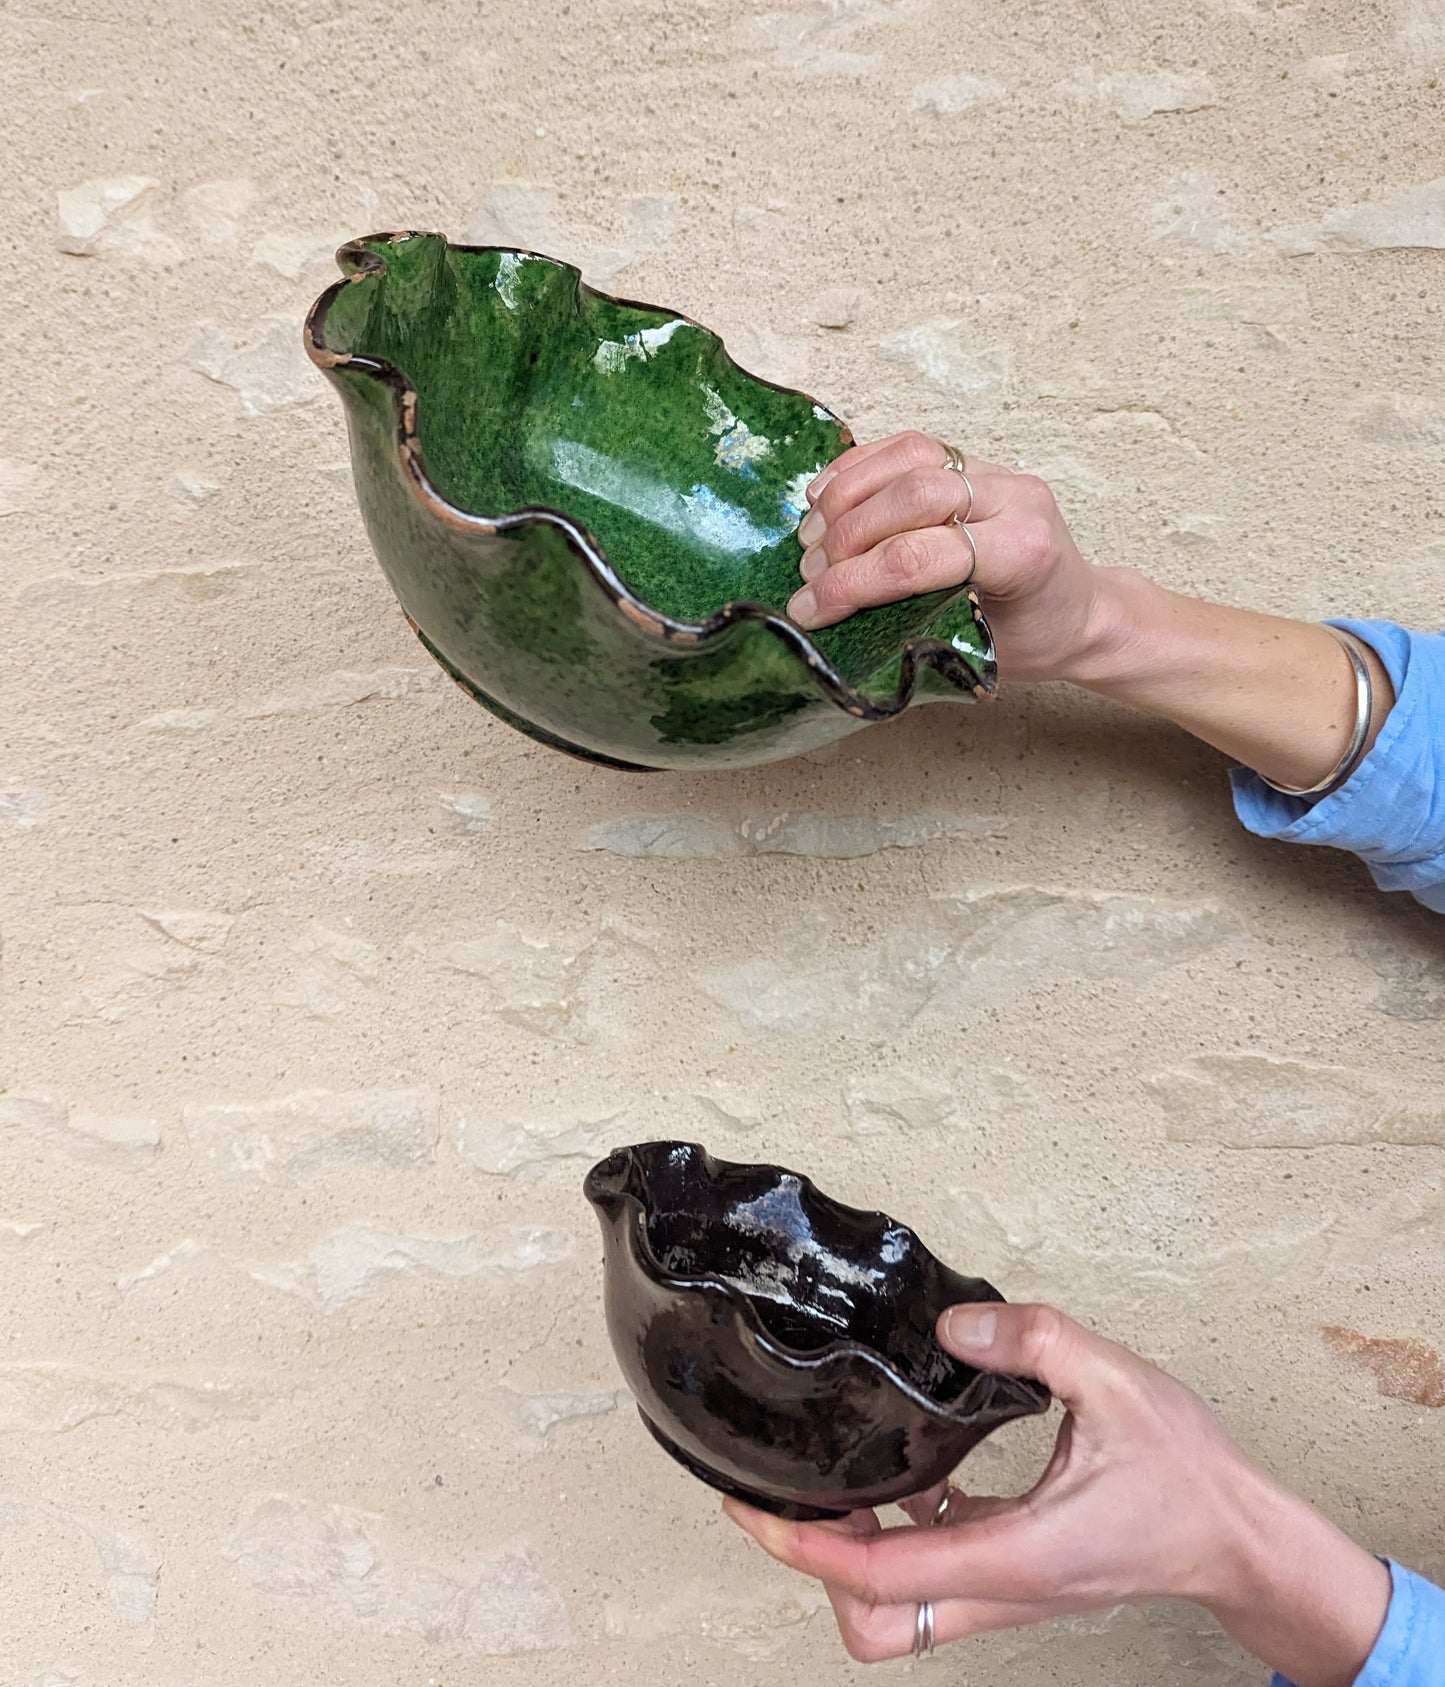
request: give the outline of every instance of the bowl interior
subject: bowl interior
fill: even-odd
[[[653,1184],[645,1218],[647,1243],[663,1271],[685,1278],[717,1278],[744,1294],[769,1336],[793,1351],[808,1355],[840,1340],[854,1342],[885,1357],[909,1383],[940,1405],[951,1405],[965,1393],[979,1373],[953,1359],[937,1343],[934,1332],[938,1314],[976,1288],[939,1265],[909,1230],[875,1214],[856,1213],[812,1192],[804,1204],[802,1179],[765,1168],[729,1167],[720,1179],[710,1179],[696,1164],[673,1159]]]
[[[647,605],[673,619],[700,623],[733,600],[781,610],[800,585],[797,526],[807,509],[805,486],[849,441],[842,424],[803,394],[774,387],[734,365],[716,335],[667,311],[626,303],[580,286],[576,270],[544,257],[515,251],[451,246],[439,235],[362,242],[384,259],[385,270],[341,289],[327,312],[324,341],[334,350],[385,358],[400,368],[418,393],[417,428],[428,474],[447,500],[468,512],[494,516],[540,506],[566,514],[590,529],[622,583]],[[934,594],[860,614],[818,636],[819,647],[849,683],[858,683],[897,656],[904,641],[923,632],[951,593]]]

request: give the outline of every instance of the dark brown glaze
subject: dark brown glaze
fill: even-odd
[[[808,1179],[777,1167],[717,1162],[698,1145],[663,1141],[618,1150],[590,1171],[583,1189],[598,1213],[604,1235],[606,1316],[614,1349],[649,1431],[694,1476],[759,1508],[797,1520],[833,1517],[906,1498],[944,1479],[976,1443],[1005,1421],[1048,1409],[1050,1394],[1035,1381],[984,1374],[952,1358],[935,1340],[936,1319],[949,1304],[1004,1298],[989,1284],[943,1266],[908,1228],[881,1214],[850,1209],[821,1194]]]

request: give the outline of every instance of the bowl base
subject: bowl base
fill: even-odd
[[[408,615],[408,623],[428,653],[463,692],[505,723],[536,741],[577,759],[617,771],[635,773],[649,773],[660,769],[615,759],[571,743],[520,717],[489,696],[463,675],[439,652],[417,625]]]
[[[847,1511],[780,1500],[752,1491],[710,1470],[680,1448],[639,1408],[639,1415],[650,1434],[671,1457],[698,1480],[758,1510],[793,1521],[807,1522],[833,1520],[850,1515]]]

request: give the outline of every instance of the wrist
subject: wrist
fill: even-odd
[[[1090,572],[1081,630],[1067,658],[1053,673],[1111,700],[1169,720],[1281,787],[1310,788],[1338,766],[1356,728],[1356,675],[1333,633],[1319,624],[1231,608],[1167,590],[1129,569],[1095,569]],[[1363,746],[1367,754],[1394,700],[1388,674],[1373,651],[1364,655],[1373,681],[1373,704]]]
[[[1172,594],[1132,568],[1095,566],[1091,569],[1090,596],[1082,633],[1055,677],[1107,696],[1145,679],[1161,665]]]
[[[1372,1652],[1388,1612],[1392,1590],[1389,1569],[1302,1499],[1257,1470],[1245,1468],[1220,1531],[1220,1549],[1213,1564],[1204,1569],[1197,1598],[1236,1642],[1300,1687],[1351,1687]]]
[[[1280,1564],[1289,1562],[1302,1529],[1311,1529],[1318,1516],[1307,1503],[1239,1454],[1240,1468],[1232,1473],[1217,1525],[1217,1552],[1211,1569],[1202,1577],[1200,1590],[1190,1595],[1222,1621],[1232,1612],[1258,1605],[1278,1578]]]

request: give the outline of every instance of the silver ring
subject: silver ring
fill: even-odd
[[[913,1647],[913,1657],[932,1655],[935,1649],[935,1629],[934,1608],[932,1602],[924,1601],[918,1606]],[[951,1484],[947,1484],[929,1523],[930,1527],[941,1526],[945,1521],[951,1503],[957,1491]]]
[[[960,585],[967,587],[972,584],[978,567],[978,553],[975,539],[967,523],[956,514],[951,519],[950,525],[958,529],[968,541],[971,553],[971,564],[968,573]]]
[[[912,1655],[916,1658],[932,1655],[935,1649],[934,1610],[932,1602],[925,1600],[919,1604],[916,1619]]]

